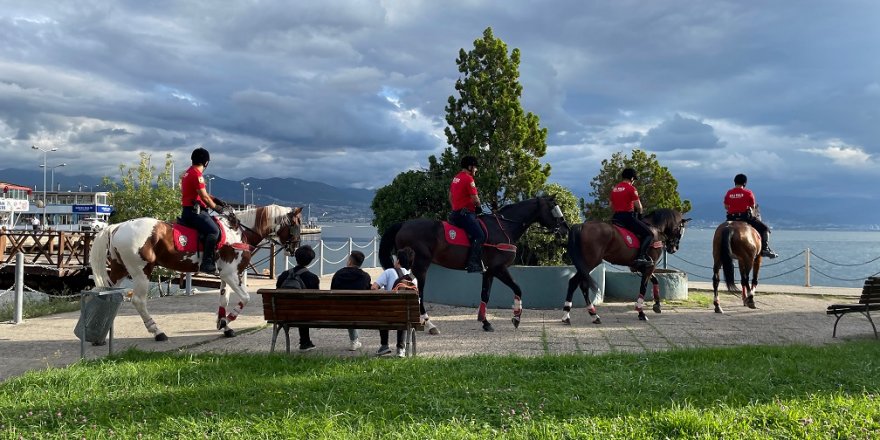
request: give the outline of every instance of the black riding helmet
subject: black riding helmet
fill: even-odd
[[[639,179],[637,177],[636,171],[632,168],[625,168],[622,173],[621,177],[625,180],[633,179],[635,180]]]
[[[476,157],[469,155],[465,155],[467,156],[462,157],[460,161],[460,165],[462,169],[466,169],[472,166],[477,167],[478,167],[478,162]]]
[[[210,156],[209,152],[205,149],[201,147],[194,149],[191,155],[191,160],[193,165],[202,165],[206,166],[210,160]]]
[[[736,185],[746,185],[747,181],[747,176],[743,174],[737,174],[734,179],[735,186]]]

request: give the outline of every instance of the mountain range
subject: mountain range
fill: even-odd
[[[304,215],[323,220],[371,221],[372,217],[371,204],[376,191],[354,188],[341,188],[319,182],[309,181],[296,178],[247,178],[241,181],[225,179],[219,176],[208,174],[210,181],[210,193],[228,202],[240,204],[247,198],[246,202],[260,205],[277,204],[285,206],[303,206],[305,210]],[[55,188],[61,191],[94,190],[101,182],[101,177],[86,175],[69,175],[56,172],[54,178]],[[42,173],[31,170],[13,169],[2,169],[0,173],[0,181],[42,189],[43,183]],[[241,183],[248,183],[247,191]]]

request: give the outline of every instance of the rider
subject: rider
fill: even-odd
[[[203,172],[210,160],[210,153],[205,149],[200,147],[193,150],[191,156],[192,166],[183,173],[181,178],[182,210],[181,220],[187,225],[196,229],[203,238],[203,255],[199,269],[200,272],[215,273],[216,269],[214,261],[214,255],[220,231],[216,223],[207,212],[208,207],[220,213],[220,206],[226,206],[225,203],[207,193]]]
[[[775,258],[779,255],[769,248],[769,229],[761,220],[754,216],[754,211],[756,207],[756,200],[753,192],[745,188],[747,181],[747,176],[743,174],[737,174],[734,179],[735,187],[729,190],[724,197],[724,205],[727,212],[727,221],[744,221],[753,227],[760,233],[762,241],[762,247],[761,252],[762,256],[770,258]]]
[[[464,229],[470,240],[470,248],[467,266],[467,273],[483,272],[483,267],[481,259],[482,245],[486,240],[486,236],[477,219],[477,212],[482,210],[474,178],[478,165],[477,159],[473,156],[468,155],[461,158],[460,165],[462,169],[452,180],[449,190],[449,199],[452,209],[449,218],[450,223]]]
[[[637,177],[636,171],[632,168],[625,168],[621,175],[623,180],[612,189],[609,199],[613,213],[613,221],[636,234],[641,241],[639,253],[633,263],[637,266],[651,266],[655,263],[647,256],[647,252],[653,241],[654,235],[649,226],[640,219],[643,208],[637,191],[633,184]]]

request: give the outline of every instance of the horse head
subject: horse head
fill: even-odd
[[[275,227],[275,234],[288,253],[293,254],[297,247],[299,247],[301,240],[302,216],[301,217],[302,207],[295,207],[277,221]]]
[[[538,204],[538,222],[547,229],[551,230],[559,237],[567,237],[569,232],[569,226],[565,220],[561,209],[553,195],[541,196],[537,198]]]
[[[646,221],[657,229],[664,238],[665,249],[668,253],[673,254],[677,251],[680,245],[680,241],[685,231],[687,223],[693,219],[689,218],[683,218],[680,212],[670,209],[659,209],[652,212],[646,217]]]

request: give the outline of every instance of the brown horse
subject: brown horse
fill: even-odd
[[[175,247],[172,224],[152,218],[139,218],[106,227],[95,237],[90,255],[90,261],[96,287],[113,286],[129,275],[134,283],[132,302],[141,316],[148,331],[154,335],[157,341],[167,340],[167,336],[159,328],[148,312],[146,305],[150,275],[155,267],[159,266],[182,272],[198,272],[201,253],[178,251]],[[241,276],[250,261],[252,248],[271,235],[275,234],[290,253],[299,245],[301,228],[301,207],[292,210],[276,205],[271,205],[243,211],[237,214],[235,221],[223,218],[221,222],[227,242],[217,250],[218,258],[216,263],[222,283],[229,285],[239,298],[237,306],[227,313],[226,308],[229,302],[224,289],[218,311],[217,326],[228,337],[234,336],[234,331],[228,327],[229,322],[235,320],[249,300],[249,295]]]
[[[589,273],[604,260],[613,264],[630,266],[630,270],[641,274],[640,290],[636,307],[640,320],[648,320],[643,311],[644,299],[649,278],[653,284],[654,312],[661,313],[659,290],[659,282],[653,274],[655,266],[635,268],[632,264],[638,253],[638,249],[628,247],[624,238],[609,222],[589,221],[571,228],[567,247],[569,255],[577,271],[569,281],[562,321],[570,325],[570,313],[574,291],[579,287],[583,294],[593,323],[600,324],[601,320],[589,296],[589,290],[597,291],[598,287]],[[657,263],[661,253],[661,241],[665,246],[668,253],[674,253],[678,250],[681,238],[685,231],[685,227],[690,218],[683,219],[680,213],[671,209],[659,209],[647,215],[644,220],[651,228],[658,240],[648,251],[648,256]]]
[[[737,259],[741,277],[741,288],[743,305],[755,310],[754,293],[758,284],[758,276],[762,260],[761,251],[762,244],[760,235],[757,230],[744,221],[727,221],[717,226],[713,239],[713,284],[714,298],[713,302],[716,313],[723,313],[718,297],[718,287],[720,282],[719,269],[723,268],[724,278],[728,291],[733,292],[737,291],[734,279],[733,257]],[[749,272],[752,272],[751,284],[749,284]]]
[[[543,196],[504,206],[494,214],[480,216],[486,225],[487,239],[482,255],[482,260],[486,267],[482,280],[481,303],[478,313],[478,320],[482,322],[484,331],[495,331],[485,314],[493,279],[498,278],[514,292],[513,316],[512,321],[515,327],[519,326],[522,309],[522,291],[512,278],[507,268],[514,262],[516,251],[514,244],[526,231],[530,225],[536,222],[562,236],[567,233],[568,227],[554,196]],[[442,222],[428,219],[416,219],[392,225],[382,236],[378,255],[383,268],[393,267],[391,256],[393,250],[409,247],[415,251],[416,256],[413,263],[412,272],[418,281],[422,318],[431,334],[438,334],[436,327],[430,322],[424,306],[424,290],[428,268],[432,262],[451,269],[465,270],[469,247],[447,243]]]

